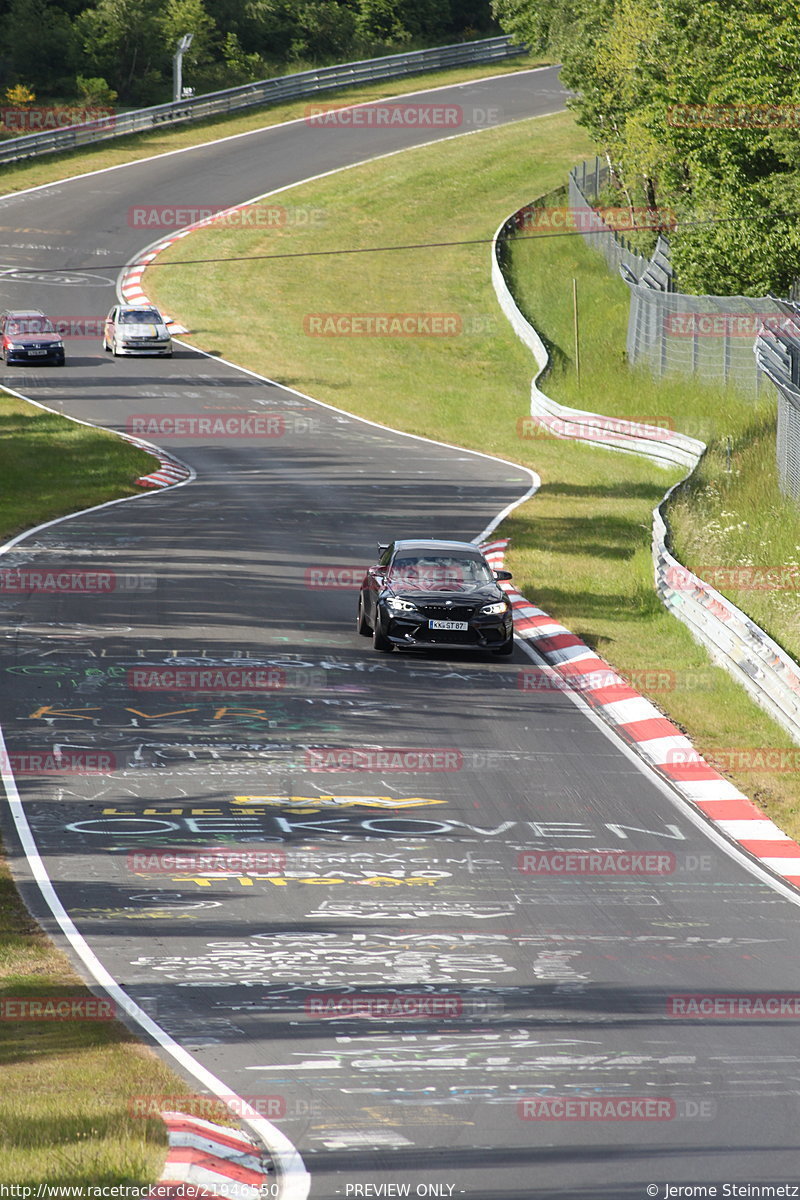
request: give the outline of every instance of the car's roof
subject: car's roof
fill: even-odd
[[[155,305],[149,304],[147,305],[120,305],[120,311],[127,312],[157,312],[159,311]]]
[[[8,310],[2,313],[2,316],[15,319],[33,317],[43,317],[46,315],[40,310],[36,310],[31,309],[27,310]]]
[[[428,552],[435,551],[451,552],[453,551],[468,552],[475,555],[482,556],[479,548],[472,543],[462,541],[429,539],[419,539],[406,539],[395,541],[394,546],[395,550]]]

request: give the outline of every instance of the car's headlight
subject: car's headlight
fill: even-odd
[[[509,606],[508,601],[501,601],[495,603],[489,604],[482,607],[480,611],[482,615],[498,615],[508,610]]]
[[[417,612],[418,610],[414,604],[398,597],[391,596],[387,598],[385,602],[388,608],[394,612]]]
[[[8,343],[8,348],[14,350],[22,350],[26,348],[24,343],[14,343],[13,341]]]
[[[63,342],[59,341],[54,341],[56,342],[51,343],[51,348],[56,349],[63,349]]]

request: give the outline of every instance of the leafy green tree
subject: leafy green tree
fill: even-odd
[[[83,41],[84,54],[87,65],[108,81],[118,93],[123,103],[151,103],[164,98],[163,84],[170,55],[164,46],[160,20],[162,6],[159,0],[99,0],[95,7],[84,10],[77,19],[76,24]]]
[[[207,12],[202,0],[168,0],[158,17],[158,22],[169,56],[174,55],[179,40],[185,34],[191,33],[193,37],[192,43],[184,56],[184,70],[188,67],[203,67],[211,62],[218,39],[218,30],[215,22]]]
[[[108,86],[107,82],[102,77],[86,77],[78,75],[76,79],[77,91],[82,101],[89,106],[109,106],[114,104],[118,97],[116,92]]]
[[[358,13],[355,20],[355,36],[358,42],[366,47],[375,46],[401,46],[411,40],[411,33],[403,23],[398,12],[398,5],[392,0],[360,0]]]
[[[291,57],[297,59],[307,58],[313,60],[347,58],[352,51],[356,30],[356,14],[347,4],[332,2],[328,0],[306,0],[296,8],[297,31],[290,49]]]
[[[783,290],[800,271],[800,237],[795,213],[800,199],[800,75],[800,0],[494,0],[494,10],[505,29],[535,46],[558,54],[563,64],[562,80],[577,93],[570,104],[608,162],[621,195],[628,204],[676,210],[681,220],[671,245],[681,288],[703,292],[761,294],[769,290]]]
[[[8,49],[10,73],[16,80],[23,80],[45,95],[69,89],[69,82],[76,66],[78,46],[70,18],[57,6],[48,4],[46,0],[12,0],[8,15],[4,22],[3,39]]]

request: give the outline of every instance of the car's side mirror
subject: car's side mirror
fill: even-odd
[[[493,573],[494,578],[498,581],[502,581],[511,580],[513,577],[511,572],[504,570],[494,570]]]
[[[389,544],[384,544],[378,543],[378,552],[379,556],[383,554],[389,548]]]

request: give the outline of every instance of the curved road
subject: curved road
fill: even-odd
[[[483,661],[456,654],[379,656],[353,631],[354,590],[331,586],[324,569],[371,562],[376,541],[411,533],[471,539],[531,485],[527,472],[476,455],[388,433],[183,347],[172,360],[110,360],[93,340],[70,343],[66,370],[4,371],[0,381],[68,414],[119,429],[133,413],[245,413],[281,419],[282,437],[160,441],[196,468],[197,481],[170,492],[98,510],[40,531],[4,557],[2,569],[98,571],[113,575],[114,588],[90,594],[4,592],[1,719],[28,818],[62,902],[103,963],[149,1014],[240,1096],[249,1097],[302,1151],[315,1198],[409,1194],[507,1200],[666,1196],[665,1185],[796,1182],[800,1043],[797,1016],[756,1017],[752,997],[798,992],[798,901],[732,851],[568,696],[521,689],[528,658]],[[59,315],[100,316],[112,303],[114,275],[80,275],[87,265],[128,260],[146,239],[125,221],[133,204],[226,204],[435,136],[408,130],[326,130],[295,123],[0,201],[3,306],[37,306]],[[500,108],[503,121],[555,110],[564,101],[553,69],[433,92],[431,101]],[[312,753],[370,747],[439,752],[437,760],[385,759],[372,771],[335,769]],[[566,851],[635,851],[630,874],[588,874]],[[745,1014],[689,1017],[681,995],[743,996]],[[53,928],[22,860],[14,867],[29,905]],[[62,267],[65,275],[33,282],[12,269]],[[171,854],[216,848],[215,868]],[[62,769],[42,773],[43,754]],[[6,843],[18,845],[6,815]]]

